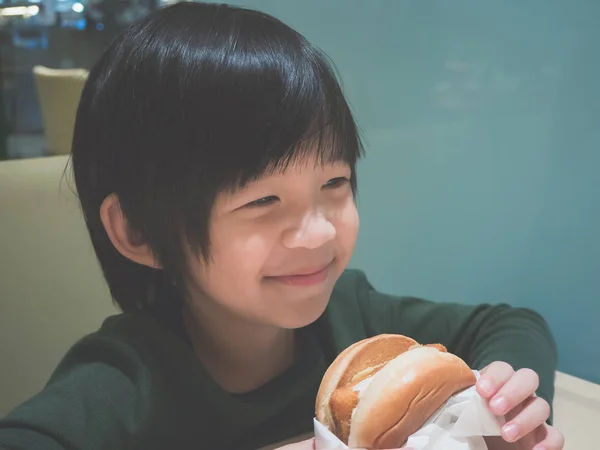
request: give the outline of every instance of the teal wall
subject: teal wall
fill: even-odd
[[[359,169],[361,233],[352,265],[364,269],[377,288],[391,293],[416,295],[439,301],[480,302],[503,302],[536,308],[549,321],[559,343],[560,370],[600,383],[600,176],[600,1],[596,0],[455,0],[451,1],[363,0],[251,0],[237,3],[267,11],[289,23],[322,48],[335,61],[365,137],[368,155]]]

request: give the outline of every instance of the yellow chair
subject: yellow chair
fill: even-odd
[[[117,313],[91,244],[78,202],[67,154],[37,158],[18,159],[0,162],[0,418],[4,417],[10,410],[40,390],[60,360],[76,340],[97,329],[107,316]]]
[[[85,69],[53,69],[38,65],[33,68],[34,77],[43,119],[48,152],[53,155],[70,154],[76,113],[82,90],[89,72]]]

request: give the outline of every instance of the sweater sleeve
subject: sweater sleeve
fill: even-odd
[[[122,344],[98,337],[85,338],[71,349],[57,368],[47,384],[40,392],[16,408],[6,417],[0,421],[0,449],[21,450],[91,450],[128,448],[138,429],[143,426],[149,408],[148,377],[133,350]]]
[[[496,361],[508,362],[514,369],[529,368],[535,371],[541,380],[537,394],[553,406],[555,372],[557,367],[557,351],[555,341],[547,323],[538,313],[530,309],[514,307],[504,304],[492,305],[488,304],[470,305],[454,303],[439,303],[412,297],[399,297],[377,292],[361,272],[357,272],[358,301],[362,312],[366,330],[369,335],[384,333],[397,333],[409,336],[421,343],[440,343],[446,346],[450,352],[460,356],[472,369],[480,370],[490,363]],[[548,422],[552,423],[552,415]]]

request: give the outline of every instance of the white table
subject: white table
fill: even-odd
[[[600,448],[600,441],[596,437],[600,428],[600,385],[589,382],[557,371],[555,384],[554,411],[554,426],[564,434],[566,439],[564,450],[591,450]]]

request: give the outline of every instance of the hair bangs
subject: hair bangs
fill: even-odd
[[[326,56],[299,34],[274,18],[255,12],[247,12],[246,20],[237,22],[235,13],[220,25],[227,28],[202,37],[202,55],[190,50],[185,53],[195,56],[182,61],[179,96],[185,100],[182,116],[188,123],[186,129],[193,131],[189,168],[200,167],[223,189],[236,189],[265,174],[285,170],[290,163],[302,160],[323,164],[342,161],[354,168],[364,151],[355,121],[338,82],[333,66]],[[227,46],[219,37],[220,33],[228,35]],[[190,47],[199,45],[191,41]]]
[[[266,151],[246,154],[247,158],[242,162],[238,161],[229,167],[231,173],[224,178],[225,182],[224,188],[231,191],[245,187],[249,182],[258,180],[263,176],[286,171],[291,164],[300,163],[312,164],[316,167],[341,162],[348,164],[353,171],[363,152],[360,140],[347,135],[344,131],[346,118],[341,114],[330,120],[325,120],[324,116],[316,116],[313,122],[306,126],[306,130],[301,129],[294,129],[284,134],[288,138],[283,142],[274,143]]]

